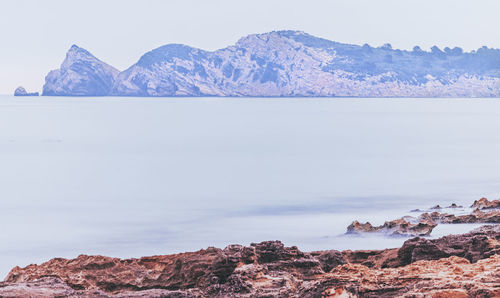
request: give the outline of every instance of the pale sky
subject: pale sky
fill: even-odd
[[[500,0],[494,0],[285,0],[116,0],[0,0],[0,94],[11,94],[17,86],[22,85],[30,91],[41,91],[46,73],[61,64],[69,47],[74,44],[84,47],[100,59],[122,70],[136,62],[142,54],[154,48],[169,43],[182,43],[212,51],[233,44],[241,37],[250,34],[286,29],[301,30],[313,35],[340,42],[358,44],[368,43],[374,47],[390,42],[394,48],[409,49],[418,44],[425,50],[436,44],[441,48],[459,46],[468,51],[485,45],[489,47],[500,48]]]

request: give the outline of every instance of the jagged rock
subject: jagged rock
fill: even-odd
[[[24,268],[15,267],[0,285],[0,297],[237,297],[439,297],[498,297],[500,293],[500,226],[487,226],[463,235],[449,236],[433,240],[418,238],[408,240],[401,248],[375,251],[325,251],[309,253],[302,252],[295,247],[285,247],[280,241],[268,241],[249,246],[231,245],[224,249],[210,248],[196,252],[124,260],[99,256],[81,256],[72,260],[58,258],[39,265],[31,265]]]
[[[315,257],[320,263],[321,267],[324,272],[328,272],[332,269],[339,265],[346,264],[346,260],[341,252],[336,250],[329,250],[325,251],[313,252],[310,254]]]
[[[500,289],[498,285],[500,281],[500,255],[496,255],[473,264],[467,260],[456,256],[432,261],[419,261],[403,267],[376,269],[357,264],[348,264],[339,266],[315,281],[302,286],[299,291],[299,297],[500,297]]]
[[[177,44],[168,44],[146,53],[133,65],[116,76],[116,70],[99,61],[85,51],[82,60],[69,58],[69,63],[64,63],[60,70],[51,72],[46,79],[43,95],[78,95],[152,96],[337,96],[372,97],[500,97],[500,73],[498,65],[500,50],[484,48],[468,53],[457,51],[408,51],[393,49],[389,46],[377,47],[344,44],[315,37],[300,31],[278,31],[252,35],[242,38],[234,45],[212,52]]]
[[[21,86],[17,88],[14,93],[14,96],[39,96],[39,94],[38,92],[28,93],[25,89],[25,88]]]
[[[444,208],[439,205],[435,205],[435,206],[430,208],[426,210],[418,209],[413,209],[409,211],[411,212],[432,212],[432,210],[440,210]],[[455,203],[453,203],[449,206],[445,208],[450,209],[463,208],[463,206],[460,206]]]
[[[101,61],[84,49],[77,46],[73,45],[66,54],[66,57],[59,70],[52,70],[46,77],[42,95],[47,96],[104,96],[109,95],[111,89],[119,72],[118,70]]]
[[[397,236],[428,236],[437,225],[437,224],[432,221],[420,220],[419,222],[413,223],[404,218],[388,221],[380,226],[373,226],[368,222],[363,224],[355,221],[348,226],[347,230],[347,234],[372,233],[383,233],[388,235]]]
[[[451,235],[436,239],[414,238],[406,241],[398,251],[398,265],[406,265],[421,260],[434,260],[451,256],[457,256],[465,258],[472,262],[476,262],[481,259],[487,258],[495,254],[500,254],[500,226],[496,225],[494,226],[485,226],[468,233],[460,235]]]
[[[476,200],[471,206],[471,208],[480,209],[487,209],[500,208],[500,198],[499,200],[495,200],[489,201],[489,200],[485,198],[481,198],[480,200]]]
[[[310,254],[302,252],[295,247],[285,247],[280,241],[268,241],[246,247],[239,245],[231,245],[224,249],[210,248],[198,252],[124,260],[100,256],[90,256],[82,255],[72,260],[57,258],[40,265],[31,265],[24,268],[15,267],[5,280],[7,284],[32,282],[47,276],[52,276],[60,279],[72,289],[77,290],[92,289],[114,294],[130,290],[141,291],[148,289],[163,289],[171,291],[195,288],[203,289],[212,293],[217,293],[221,291],[238,292],[250,291],[251,287],[241,280],[241,275],[261,276],[274,272],[283,271],[289,279],[307,280],[316,275],[325,273],[322,269],[327,263],[332,267],[335,261],[323,258],[319,260]],[[233,274],[239,272],[237,276]]]
[[[487,212],[483,212],[482,210],[476,209],[471,214],[461,215],[456,215],[452,214],[435,212],[429,213],[424,213],[420,215],[419,220],[424,221],[431,221],[437,223],[451,224],[466,223],[500,223],[500,210],[494,210]]]
[[[406,241],[401,248],[397,249],[375,250],[366,250],[352,251],[348,250],[341,252],[348,263],[361,264],[368,267],[380,268],[404,266],[419,260],[433,260],[445,257],[453,256],[457,256],[465,258],[472,262],[476,262],[480,259],[484,259],[496,254],[500,253],[500,225],[484,226],[465,234],[445,236],[437,239],[413,238]]]
[[[319,275],[313,280],[305,281],[293,278],[283,273],[268,274],[263,268],[258,269],[253,265],[238,268],[235,275],[240,279],[230,285],[224,285],[202,289],[196,288],[177,290],[173,291],[159,288],[138,291],[132,288],[114,293],[97,289],[73,289],[56,277],[45,277],[38,280],[12,284],[8,283],[0,283],[0,296],[5,297],[142,297],[325,297],[498,297],[500,293],[498,285],[500,270],[500,256],[496,255],[472,264],[465,259],[457,257],[444,258],[439,260],[429,261],[419,261],[407,266],[396,268],[370,268],[357,264],[346,264],[335,267],[331,272]],[[242,291],[238,288],[241,284],[247,287]],[[231,291],[237,288],[241,291]]]
[[[374,268],[396,267],[400,266],[400,262],[397,257],[398,248],[393,249],[377,250],[359,250],[355,251],[347,250],[343,251],[342,254],[347,262],[348,263],[357,264],[361,264],[368,267]]]

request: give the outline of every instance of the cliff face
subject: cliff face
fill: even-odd
[[[486,226],[470,233],[431,240],[416,238],[409,240],[400,248],[377,251],[324,251],[308,253],[302,252],[296,247],[285,247],[280,241],[269,241],[249,246],[231,245],[223,249],[211,248],[190,253],[123,260],[115,258],[82,255],[75,259],[55,259],[40,265],[31,265],[25,268],[15,267],[0,286],[0,297],[32,296],[43,297],[64,296],[87,297],[260,297],[490,297],[500,297],[500,226]]]
[[[205,51],[178,44],[167,45],[147,53],[128,69],[120,73],[109,89],[99,89],[110,91],[105,95],[126,96],[328,96],[395,97],[500,97],[500,50],[484,48],[464,54],[460,48],[440,50],[436,46],[429,52],[422,51],[417,47],[412,51],[393,50],[390,45],[374,48],[367,45],[361,46],[338,43],[319,38],[297,31],[280,31],[247,36],[232,46],[212,52]],[[54,85],[69,91],[64,80],[54,81],[52,77],[62,77],[58,72],[46,78]],[[64,95],[75,95],[70,92]]]
[[[118,70],[99,60],[87,51],[75,45],[73,45],[67,53],[66,57],[60,68],[52,71],[47,75],[42,95],[47,96],[104,96],[108,95],[112,87],[119,72]]]

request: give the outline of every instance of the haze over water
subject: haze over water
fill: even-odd
[[[287,245],[296,245],[303,250],[373,248],[396,247],[406,239],[338,237],[354,219],[367,220],[376,224],[405,215],[410,209],[457,203],[468,206],[473,200],[484,196],[495,198],[500,197],[500,101],[493,99],[318,99],[175,98],[19,98],[0,96],[0,269],[2,278],[14,266],[42,262],[54,257],[75,257],[79,254],[99,254],[121,257],[134,257],[194,250],[211,246],[223,247],[230,244],[280,239]],[[447,227],[438,227],[433,234],[437,236],[471,227],[458,226],[452,230]]]

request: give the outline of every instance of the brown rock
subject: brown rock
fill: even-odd
[[[434,260],[451,256],[457,256],[468,259],[471,262],[476,262],[481,259],[487,258],[495,254],[500,254],[500,226],[484,226],[469,233],[458,235],[451,235],[436,239],[414,238],[406,241],[398,251],[397,262],[399,266],[409,264],[421,260]]]
[[[453,214],[435,212],[429,213],[423,213],[419,218],[420,221],[431,221],[437,223],[453,224],[460,223],[500,223],[500,210],[492,210],[488,212],[485,212],[479,209],[475,209],[471,214],[463,215],[458,216]]]
[[[487,258],[495,254],[500,253],[500,225],[493,226],[484,226],[469,233],[458,235],[452,235],[443,237],[436,239],[415,238],[407,240],[401,248],[380,250],[362,250],[354,251],[348,250],[341,252],[348,263],[359,264],[372,268],[400,267],[421,260],[434,260],[451,256],[457,256],[465,258],[472,262],[476,262],[481,259]]]
[[[394,248],[395,249],[375,250],[359,250],[355,251],[347,250],[343,251],[342,253],[344,257],[349,263],[356,264],[360,264],[371,268],[375,268],[396,267],[400,265],[397,255],[398,249]]]
[[[480,200],[476,200],[471,206],[471,208],[483,209],[487,209],[500,208],[500,199],[498,200],[489,201],[489,200],[485,198],[481,198]]]
[[[356,297],[499,297],[500,291],[499,285],[500,281],[500,255],[495,255],[491,257],[472,264],[467,260],[456,256],[432,261],[420,261],[403,267],[393,268],[376,269],[357,264],[348,264],[337,267],[314,282],[300,288],[299,297],[319,297],[319,293],[340,293]]]
[[[403,218],[390,221],[386,222],[380,226],[373,226],[368,222],[363,224],[355,221],[348,226],[347,230],[347,234],[374,233],[382,233],[393,236],[428,236],[437,225],[437,224],[430,220],[420,219],[420,221],[416,223],[413,223]]]
[[[500,293],[500,226],[487,226],[467,234],[445,237],[433,240],[417,238],[406,241],[402,248],[373,251],[325,251],[309,253],[302,252],[296,247],[285,247],[280,241],[268,241],[248,246],[232,245],[223,249],[211,248],[189,253],[124,260],[99,256],[83,256],[70,260],[58,258],[42,264],[13,269],[4,282],[0,284],[0,297],[209,297],[397,297],[401,296],[418,297],[458,297],[465,295],[472,297],[494,297]]]
[[[315,257],[319,262],[321,267],[324,272],[328,272],[337,266],[340,265],[346,264],[347,262],[343,255],[340,251],[334,250],[330,250],[326,251],[312,252],[311,255]]]

